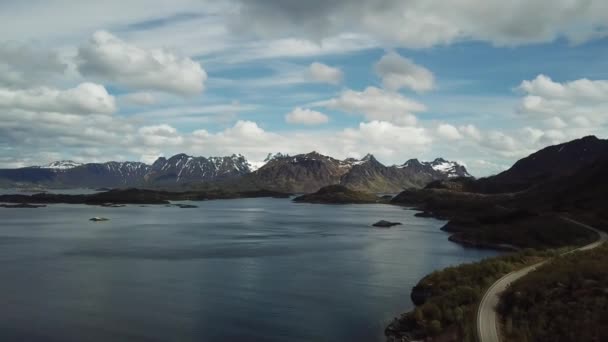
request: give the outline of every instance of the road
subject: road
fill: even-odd
[[[497,280],[486,292],[481,300],[477,315],[477,333],[480,342],[499,342],[498,317],[496,310],[500,298],[499,294],[503,292],[510,284],[541,266],[550,260],[544,261],[510,273]],[[579,222],[572,219],[563,217],[563,219],[570,222],[594,231],[599,234],[599,239],[592,243],[566,253],[565,254],[571,253],[577,251],[582,251],[596,248],[608,240],[608,234],[598,230],[588,225]]]

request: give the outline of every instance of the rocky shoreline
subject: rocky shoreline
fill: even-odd
[[[22,206],[34,204],[52,204],[56,203],[97,205],[113,207],[128,204],[152,204],[165,205],[170,204],[170,201],[199,201],[223,199],[252,198],[266,197],[277,198],[287,198],[291,196],[290,194],[266,190],[250,191],[241,192],[207,191],[170,192],[166,191],[148,190],[132,188],[133,189],[117,189],[98,193],[83,195],[74,195],[43,193],[39,193],[31,195],[18,194],[6,195],[0,195],[0,203],[13,203]]]

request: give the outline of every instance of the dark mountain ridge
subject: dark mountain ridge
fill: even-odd
[[[254,171],[245,157],[238,155],[223,157],[195,157],[184,154],[178,154],[168,158],[160,157],[152,165],[136,162],[113,162],[80,164],[70,161],[61,161],[42,166],[0,170],[0,183],[15,186],[78,187],[140,187],[174,189],[182,190],[190,188],[225,188],[234,191],[264,189],[270,189],[276,191],[310,193],[329,185],[340,184],[359,191],[395,193],[407,188],[419,188],[434,180],[443,180],[459,176],[470,177],[464,166],[438,158],[431,162],[420,162],[416,159],[412,159],[401,165],[386,166],[376,160],[373,155],[368,155],[360,160],[352,158],[340,160],[314,152],[292,156],[280,154],[270,155],[263,166]]]
[[[247,186],[288,192],[303,193],[311,193],[330,185],[343,185],[353,190],[378,193],[395,193],[407,188],[420,188],[434,180],[443,180],[455,177],[471,177],[463,166],[455,162],[449,162],[439,158],[432,162],[423,162],[413,159],[401,165],[385,166],[370,154],[359,160],[352,158],[340,160],[320,154],[315,152],[293,156],[278,154],[268,160],[264,166],[238,180],[240,186]]]
[[[470,191],[488,193],[501,193],[522,191],[536,185],[572,175],[582,168],[590,165],[608,156],[608,140],[598,138],[594,136],[587,136],[572,141],[544,148],[518,161],[509,169],[494,176],[479,179],[474,182],[469,182],[466,188]]]

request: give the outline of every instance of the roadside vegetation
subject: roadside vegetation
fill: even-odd
[[[549,250],[543,251],[527,249],[517,253],[486,259],[479,262],[459,265],[431,273],[421,280],[412,292],[412,299],[417,306],[413,311],[404,314],[397,318],[387,327],[385,332],[389,341],[418,340],[434,336],[439,337],[441,341],[476,341],[475,324],[475,317],[478,305],[486,289],[499,278],[506,274],[530,264],[538,262],[545,258],[554,256],[564,250]]]
[[[507,341],[519,342],[532,341],[608,341],[608,244],[589,251],[577,252],[558,257],[512,284],[503,295],[499,310],[503,317],[504,326],[502,330]]]

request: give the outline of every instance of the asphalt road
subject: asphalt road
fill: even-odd
[[[477,315],[477,333],[480,342],[500,342],[498,327],[498,315],[496,311],[500,297],[499,296],[510,284],[541,266],[549,260],[544,261],[510,273],[497,280],[486,292],[483,297],[480,304]],[[586,228],[594,231],[599,234],[599,239],[592,243],[569,252],[565,253],[566,254],[576,251],[582,251],[592,249],[597,247],[608,240],[608,234],[598,230],[590,226],[565,217],[563,219]]]

